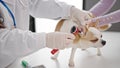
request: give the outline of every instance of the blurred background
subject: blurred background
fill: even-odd
[[[93,6],[99,1],[101,0],[82,0],[84,1],[83,8],[83,9],[88,10]],[[112,27],[107,31],[113,31],[118,32],[116,31],[120,32],[120,23],[116,23],[112,25]],[[117,1],[110,11],[108,13],[112,12],[116,10],[120,9],[120,0],[117,0]]]

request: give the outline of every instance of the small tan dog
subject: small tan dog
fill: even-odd
[[[85,25],[86,31],[84,35],[82,35],[80,31],[77,29],[78,25],[74,22],[71,20],[63,20],[59,21],[56,27],[55,31],[65,32],[69,33],[73,33],[75,35],[75,39],[73,45],[75,46],[72,48],[71,55],[69,61],[69,66],[74,66],[74,60],[73,62],[75,52],[77,48],[82,48],[80,49],[84,50],[91,47],[97,48],[97,55],[100,56],[101,55],[100,48],[104,46],[106,43],[106,41],[102,39],[102,35],[100,31],[103,30],[101,31],[107,30],[110,26],[111,25],[107,25],[99,27],[99,28],[94,25],[96,24],[93,24],[89,26],[86,25],[86,27]],[[59,50],[55,50],[57,51],[52,58],[53,59],[57,59],[58,55],[60,51]],[[54,49],[53,53],[55,51]]]

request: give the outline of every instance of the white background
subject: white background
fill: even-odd
[[[53,32],[58,21],[58,20],[45,19],[41,18],[36,18],[36,26],[35,24],[36,28],[36,31],[37,33],[42,32],[47,32],[45,33],[52,32]],[[81,9],[83,8],[83,0],[58,0],[61,1],[66,2],[68,4],[73,5],[78,8]]]

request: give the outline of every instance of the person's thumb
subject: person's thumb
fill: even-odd
[[[76,37],[72,34],[67,34],[66,37],[66,43],[65,48],[72,47],[70,45],[72,44],[75,38]]]

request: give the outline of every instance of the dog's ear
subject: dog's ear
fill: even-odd
[[[109,24],[97,27],[99,26],[97,26],[98,22],[97,20],[96,22],[94,22],[90,24],[87,25],[88,29],[90,27],[94,27],[101,31],[105,31],[109,29],[112,25],[113,24]]]
[[[95,25],[97,24],[94,24],[87,27],[94,27],[101,31],[105,31],[109,29],[112,25],[113,24],[104,25],[99,27]]]
[[[105,25],[98,27],[97,26],[97,25],[99,21],[98,19],[97,21],[91,24],[87,25],[88,29],[90,27],[94,27],[101,31],[105,31],[109,29],[112,25],[112,24]],[[95,18],[96,16],[95,17],[92,13],[88,15],[92,18]]]
[[[62,27],[63,23],[65,20],[66,19],[63,19],[59,21],[56,26],[55,31],[60,31],[61,27]]]
[[[105,25],[98,27],[96,28],[101,31],[105,31],[109,29],[112,25],[113,24],[107,24],[109,25]]]

